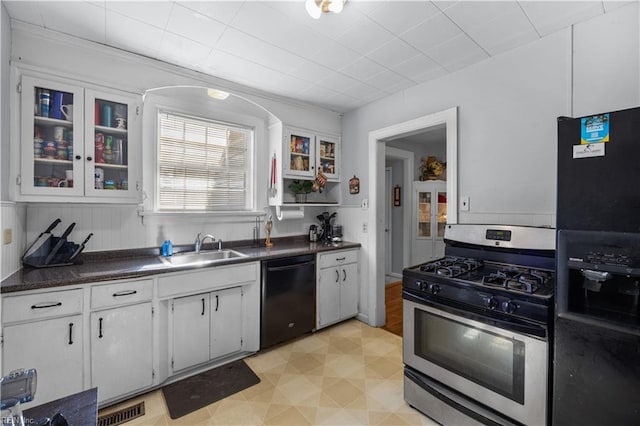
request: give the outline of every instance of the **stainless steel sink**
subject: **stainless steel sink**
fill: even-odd
[[[234,250],[224,249],[225,250],[202,251],[197,253],[193,252],[178,253],[168,257],[159,256],[160,259],[164,264],[172,266],[197,265],[202,265],[209,264],[235,258],[247,257],[247,255],[238,252]]]

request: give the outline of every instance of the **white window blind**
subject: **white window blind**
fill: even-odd
[[[159,182],[158,209],[164,211],[210,211],[251,210],[251,189],[250,152],[253,136],[253,130],[249,128],[161,111],[159,115]]]

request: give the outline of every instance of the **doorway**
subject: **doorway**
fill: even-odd
[[[369,193],[370,197],[369,222],[370,231],[373,237],[369,243],[369,256],[368,269],[370,288],[368,289],[370,312],[370,323],[375,326],[381,326],[385,324],[385,263],[386,255],[384,224],[385,226],[385,186],[382,181],[384,175],[386,142],[391,139],[425,130],[435,126],[446,125],[447,199],[447,223],[457,223],[457,107],[446,110],[369,132]]]

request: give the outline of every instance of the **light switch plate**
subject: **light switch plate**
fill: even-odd
[[[460,197],[460,211],[469,211],[469,205],[470,199],[469,201],[469,196],[464,196]]]

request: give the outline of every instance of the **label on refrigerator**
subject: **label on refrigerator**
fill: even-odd
[[[581,118],[581,144],[602,143],[609,142],[609,113]]]
[[[573,157],[574,159],[594,157],[605,156],[605,143],[589,143],[585,145],[573,145]]]

